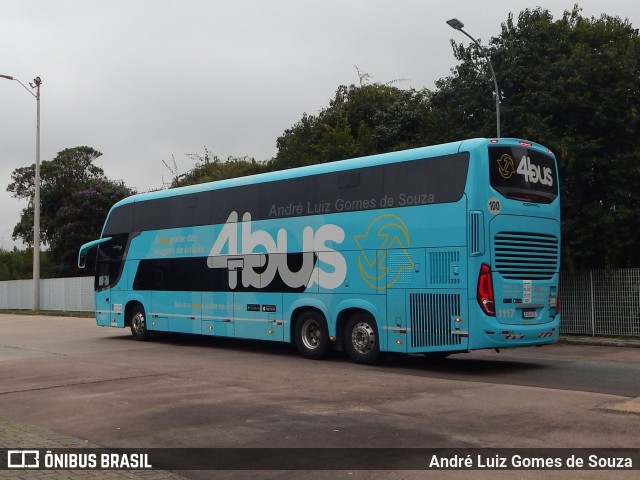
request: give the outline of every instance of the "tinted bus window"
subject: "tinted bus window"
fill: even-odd
[[[535,150],[522,147],[489,147],[490,177],[490,182],[493,188],[508,198],[539,203],[551,203],[556,199],[558,192],[557,172],[555,166],[555,161],[552,157]]]
[[[105,236],[123,233],[224,223],[231,211],[249,212],[254,220],[258,220],[370,210],[384,208],[446,203],[459,201],[464,192],[470,159],[469,154],[465,152],[443,156],[295,178],[207,191],[186,195],[179,195],[125,204],[113,210],[109,216],[104,231]]]
[[[97,291],[111,287],[117,283],[121,275],[127,246],[128,235],[117,235],[110,240],[98,246],[96,264],[95,290]]]

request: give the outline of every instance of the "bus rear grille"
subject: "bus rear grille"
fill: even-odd
[[[559,242],[557,236],[538,233],[510,232],[501,232],[494,237],[494,249],[495,269],[504,279],[527,280],[544,280],[551,279],[558,270],[559,248]]]
[[[452,319],[460,315],[460,294],[441,294],[413,293],[409,295],[411,331],[411,347],[420,347],[450,345],[461,345],[461,336],[452,334]]]

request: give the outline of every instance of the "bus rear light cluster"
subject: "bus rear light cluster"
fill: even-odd
[[[477,300],[480,307],[486,315],[495,317],[495,305],[493,288],[492,284],[491,269],[487,264],[482,264],[478,278],[477,291]]]

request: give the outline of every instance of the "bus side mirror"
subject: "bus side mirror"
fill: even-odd
[[[89,242],[81,246],[78,253],[78,268],[82,269],[86,267],[87,253],[91,248],[97,247],[99,245],[112,239],[112,237],[103,238]]]
[[[86,251],[83,251],[79,253],[78,258],[78,268],[83,269],[86,267],[86,260],[87,258]]]

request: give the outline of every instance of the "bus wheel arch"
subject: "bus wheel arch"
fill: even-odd
[[[356,310],[351,312],[347,317],[341,318],[342,332],[342,340],[343,346],[350,358],[357,363],[372,365],[378,362],[381,356],[381,339],[378,326],[375,317],[369,312],[365,310]]]
[[[311,307],[297,309],[293,315],[294,321],[292,327],[292,334],[293,342],[296,346],[299,352],[303,357],[316,360],[323,358],[326,354],[329,348],[329,332],[326,318],[323,312],[318,309]]]
[[[128,302],[125,308],[125,326],[130,326],[132,335],[136,340],[145,341],[150,338],[150,333],[147,327],[147,321],[145,309],[141,303],[136,301]]]

